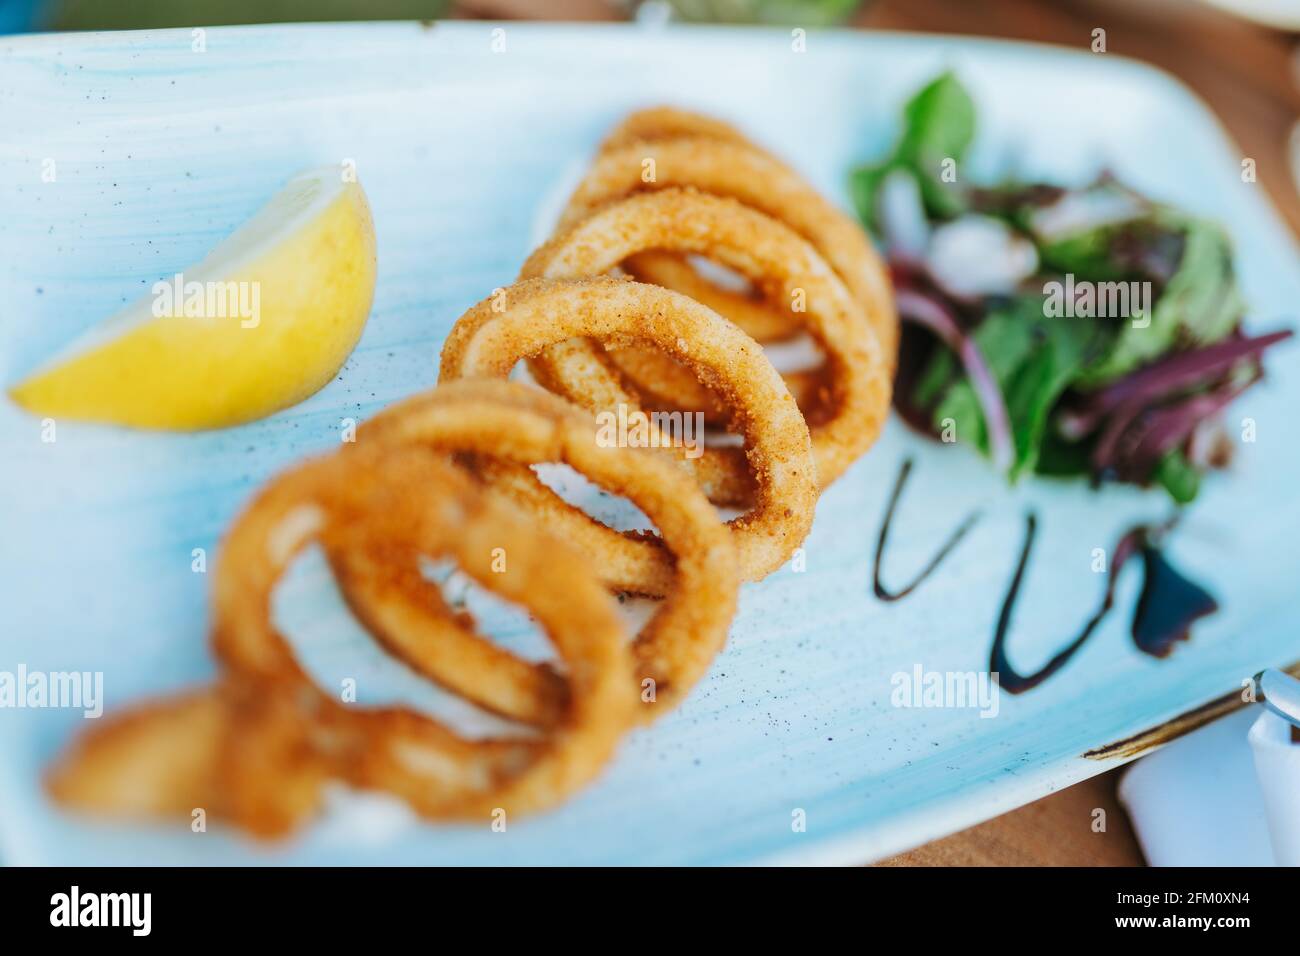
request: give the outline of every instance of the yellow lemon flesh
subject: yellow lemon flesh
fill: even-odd
[[[84,334],[10,391],[13,400],[39,415],[168,430],[194,430],[230,426],[257,419],[297,403],[319,390],[333,377],[359,340],[371,307],[376,278],[375,234],[368,203],[358,182],[344,182],[341,168],[332,165],[295,176],[271,201],[198,264],[154,285],[150,293]]]

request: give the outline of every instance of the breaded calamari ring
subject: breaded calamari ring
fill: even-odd
[[[650,251],[629,258],[622,265],[623,270],[637,280],[669,288],[702,302],[733,322],[760,342],[781,340],[797,333],[798,326],[785,311],[765,302],[760,294],[722,288],[701,275],[681,256],[666,252]],[[730,124],[706,115],[668,106],[640,109],[628,115],[613,129],[599,147],[602,154],[633,144],[687,138],[711,139],[745,145],[770,156]]]
[[[647,721],[674,704],[698,681],[725,642],[739,583],[735,549],[715,510],[684,471],[647,450],[601,443],[598,422],[587,412],[537,388],[519,383],[491,380],[465,380],[448,383],[387,408],[358,431],[356,448],[416,442],[446,453],[472,453],[480,467],[502,461],[525,465],[547,462],[565,463],[599,486],[636,504],[661,532],[658,538],[620,536],[563,501],[532,476],[497,468],[497,483],[506,482],[547,530],[595,558],[595,571],[608,585],[666,596],[632,643],[637,694],[649,705],[640,711]],[[487,644],[467,628],[440,615],[428,615],[424,588],[404,589],[402,578],[413,578],[435,590],[409,561],[374,560],[359,549],[344,549],[330,558],[348,601],[376,635],[407,650],[406,659],[432,658],[420,671],[464,697],[505,716],[540,726],[550,726],[567,701],[567,686],[549,666],[525,662],[490,644],[492,653],[509,656],[514,670],[492,661],[476,661],[471,653],[443,654],[449,642]],[[532,680],[519,680],[512,670],[534,671]]]
[[[694,136],[748,143],[749,139],[734,126],[710,116],[676,107],[662,105],[637,110],[627,115],[608,134],[599,147],[599,152],[608,152],[630,143]]]
[[[779,220],[814,246],[859,302],[892,370],[897,355],[898,320],[886,269],[864,232],[849,216],[827,200],[785,164],[747,143],[704,137],[691,137],[647,142],[632,142],[600,153],[563,210],[556,232],[564,231],[612,201],[638,193],[685,187],[722,197],[728,197]],[[654,175],[646,176],[647,163],[653,162]]]
[[[524,277],[569,278],[603,275],[626,257],[649,247],[704,254],[749,277],[779,284],[789,298],[802,301],[805,327],[827,359],[830,410],[811,430],[820,486],[825,489],[874,443],[888,414],[893,377],[859,305],[814,248],[778,221],[733,200],[691,191],[669,189],[635,195],[611,204],[546,243],[531,255],[520,272]],[[595,344],[577,341],[530,358],[529,365],[549,387],[558,387],[566,398],[597,410],[622,404],[637,405],[636,397],[602,367]],[[707,449],[700,463],[716,473],[739,467],[735,458],[714,454],[728,449]]]
[[[724,426],[729,416],[723,402],[682,366],[657,350],[642,348],[605,349],[613,370],[624,377],[625,382],[638,397],[643,406],[660,410],[688,412],[702,411],[709,426]],[[824,366],[781,372],[783,380],[806,418],[815,416],[826,393],[829,377]],[[565,386],[559,385],[547,390],[563,392]]]
[[[570,696],[567,683],[550,662],[531,662],[478,635],[471,614],[451,610],[440,586],[422,574],[419,553],[382,543],[370,548],[341,548],[327,554],[341,592],[351,612],[384,648],[422,676],[491,712],[537,726],[554,726],[562,717]]]
[[[562,542],[527,527],[516,507],[478,487],[472,478],[426,449],[405,445],[312,460],[274,479],[237,520],[224,543],[215,583],[213,646],[225,673],[215,686],[113,715],[75,743],[50,773],[47,784],[55,797],[82,810],[120,815],[181,814],[201,807],[260,836],[280,836],[307,820],[321,804],[321,788],[330,778],[395,793],[425,817],[486,818],[498,807],[515,814],[544,809],[591,779],[607,759],[634,714],[631,660],[614,605],[583,559]],[[527,607],[553,642],[565,669],[569,693],[563,713],[545,735],[519,738],[466,739],[427,715],[402,707],[368,709],[344,704],[314,685],[271,620],[271,591],[294,556],[315,539],[333,551],[352,547],[368,550],[387,543],[422,554],[453,557],[469,576],[502,597]],[[491,566],[495,548],[506,548],[509,566],[498,570]]]
[[[193,809],[203,807],[219,813],[212,801],[220,792],[220,762],[227,729],[236,714],[224,685],[215,684],[138,706],[121,714],[108,716],[91,732],[78,737],[46,774],[46,789],[58,802],[78,810],[109,810],[130,819],[188,815]]]
[[[620,264],[621,271],[638,281],[661,286],[686,295],[713,309],[761,343],[788,339],[798,334],[800,326],[795,316],[782,310],[779,303],[768,300],[757,289],[739,290],[721,287],[702,275],[681,255],[652,249],[630,257]],[[606,351],[610,363],[642,397],[646,406],[669,410],[703,410],[710,426],[726,421],[726,412],[720,401],[683,368],[662,353],[652,349],[623,348]],[[815,385],[824,377],[820,368],[781,373],[802,411],[810,412]]]
[[[333,733],[321,742],[349,783],[396,793],[428,817],[482,817],[498,806],[516,814],[547,808],[592,778],[608,758],[633,716],[634,688],[626,638],[613,604],[584,559],[562,542],[529,526],[515,506],[475,487],[470,478],[426,448],[377,445],[302,464],[273,481],[235,523],[225,542],[217,576],[213,645],[220,661],[236,672],[301,697],[324,718],[311,725]],[[391,545],[433,558],[452,557],[465,575],[501,598],[527,608],[555,648],[569,684],[567,708],[550,733],[539,739],[466,740],[427,715],[400,706],[371,710],[345,706],[318,690],[297,664],[287,642],[270,621],[270,592],[294,555],[314,539],[322,542],[328,552]],[[503,548],[507,563],[493,566]]]
[[[754,479],[753,507],[728,523],[738,552],[742,580],[759,580],[782,565],[808,534],[819,490],[808,430],[784,383],[753,340],[707,308],[669,290],[605,276],[575,281],[532,280],[520,282],[481,302],[458,319],[444,343],[439,374],[440,383],[465,378],[505,378],[520,359],[535,356],[553,344],[581,336],[602,342],[651,344],[671,354],[727,400],[736,427],[747,442],[741,453]],[[688,466],[704,460],[687,458],[688,450],[676,445],[662,450]]]
[[[620,266],[625,273],[638,281],[665,287],[686,295],[710,307],[761,343],[785,340],[799,333],[799,324],[796,318],[763,297],[760,291],[752,288],[747,290],[724,288],[702,275],[683,257],[662,251],[647,251],[628,258]]]
[[[217,683],[131,707],[123,713],[108,716],[74,742],[46,774],[45,785],[52,797],[64,806],[88,813],[142,821],[159,818],[190,818],[199,809],[216,820],[237,821],[256,836],[282,836],[318,811],[322,798],[322,785],[329,777],[329,758],[310,744],[310,727],[291,699],[228,676]]]

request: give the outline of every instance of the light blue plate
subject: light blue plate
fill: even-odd
[[[812,34],[799,54],[784,31],[505,25],[505,52],[493,53],[493,24],[460,24],[210,29],[200,54],[189,31],[0,38],[0,382],[9,383],[158,279],[195,262],[301,168],[354,159],[376,215],[380,270],[375,307],[363,340],[334,383],[298,407],[246,427],[202,435],[164,435],[59,423],[56,443],[42,443],[40,421],[0,401],[0,669],[103,671],[108,710],[208,678],[206,576],[191,572],[191,549],[209,550],[254,489],[287,464],[337,446],[340,418],[359,418],[434,383],[439,345],[466,306],[514,278],[542,219],[603,132],[630,108],[664,101],[701,108],[738,123],[842,202],[848,167],[887,148],[903,97],[941,67],[955,66],[980,101],[980,135],[972,178],[1009,170],[1080,182],[1106,164],[1138,188],[1219,218],[1232,229],[1254,329],[1274,327],[1300,304],[1296,249],[1256,184],[1241,182],[1239,155],[1200,103],[1164,75],[1116,57],[1000,43],[855,33]],[[6,862],[615,863],[861,862],[956,830],[1113,766],[1080,756],[1234,690],[1254,671],[1300,658],[1296,494],[1300,352],[1289,346],[1270,356],[1270,380],[1232,408],[1258,425],[1230,474],[1211,481],[1175,540],[1176,562],[1210,584],[1224,606],[1165,662],[1138,654],[1125,631],[1137,581],[1125,578],[1118,612],[1060,675],[982,719],[975,710],[891,707],[892,675],[925,671],[981,672],[1027,508],[1041,515],[1038,549],[1010,643],[1020,670],[1039,666],[1092,610],[1102,585],[1091,558],[1131,522],[1165,515],[1162,494],[1033,482],[1008,492],[969,451],[928,445],[893,421],[876,448],[822,498],[802,575],[788,569],[744,590],[728,648],[678,712],[629,738],[599,782],[554,813],[508,827],[409,825],[393,807],[342,800],[333,816],[295,842],[267,850],[219,829],[193,835],[188,825],[109,828],[56,811],[39,790],[40,771],[85,722],[72,710],[0,710],[0,855]],[[285,585],[278,609],[322,682],[358,677],[364,700],[427,701],[432,691],[375,649],[341,612],[319,563],[308,561]],[[986,520],[913,600],[887,607],[870,596],[873,542],[896,469],[905,454],[919,459],[888,557],[893,580],[909,578],[970,506],[985,505]],[[55,160],[56,181],[42,182],[44,160]]]

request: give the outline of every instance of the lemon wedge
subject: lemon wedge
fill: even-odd
[[[376,240],[365,192],[356,181],[346,181],[341,166],[329,166],[304,172],[289,182],[271,201],[194,266],[155,284],[148,294],[85,333],[9,391],[13,400],[39,415],[167,430],[195,430],[230,426],[260,418],[304,400],[325,385],[341,367],[361,335],[371,307],[376,278]]]

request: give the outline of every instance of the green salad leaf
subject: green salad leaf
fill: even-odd
[[[976,135],[976,111],[971,97],[954,74],[946,71],[927,83],[904,106],[900,136],[887,156],[852,170],[849,187],[860,216],[883,240],[915,315],[900,306],[903,319],[931,327],[942,312],[947,330],[942,336],[905,336],[895,400],[911,422],[927,422],[935,435],[973,445],[993,458],[985,413],[995,416],[999,463],[1010,444],[1009,481],[1028,473],[1093,477],[1162,486],[1176,503],[1195,499],[1207,463],[1191,460],[1181,446],[1170,451],[1138,426],[1154,412],[1166,413],[1165,432],[1179,435],[1220,410],[1219,402],[1185,403],[1187,396],[1222,388],[1236,376],[1259,377],[1259,352],[1286,335],[1260,336],[1258,348],[1239,353],[1236,367],[1227,367],[1219,344],[1239,330],[1245,309],[1234,272],[1232,243],[1224,229],[1210,221],[1155,202],[1104,172],[1086,186],[1072,187],[1009,178],[992,186],[944,181],[951,162],[963,163]],[[979,218],[998,219],[1021,247],[1032,241],[1037,260],[1018,272],[989,257],[1010,253],[982,244],[973,251],[943,243]],[[902,211],[928,219],[929,237],[909,219],[890,235],[880,221],[881,194],[896,171],[915,179],[922,208]],[[965,361],[984,384],[985,366],[1001,394],[972,387]],[[960,336],[964,362],[949,346]],[[982,269],[1000,281],[980,281]]]
[[[1108,354],[1081,372],[1078,385],[1084,388],[1095,388],[1121,377],[1175,348],[1215,342],[1229,334],[1238,323],[1244,311],[1244,304],[1236,285],[1230,241],[1222,228],[1206,220],[1190,219],[1185,222],[1184,251],[1177,270],[1155,302],[1149,325],[1122,322],[1119,336]]]
[[[1111,250],[1118,227],[1108,225],[1084,230],[1058,239],[1040,242],[1038,246],[1041,265],[1046,269],[1063,274],[1073,274],[1076,279],[1096,282],[1125,280],[1131,278],[1131,271],[1124,265],[1116,262]]]
[[[881,186],[888,174],[901,166],[891,159],[877,165],[859,167],[852,172],[849,179],[849,190],[851,199],[860,219],[868,229],[878,233],[880,226],[876,205]]]
[[[1012,428],[1015,457],[1008,479],[1013,480],[1035,469],[1052,409],[1096,349],[1105,327],[1084,319],[1046,319],[1042,296],[1029,295],[1016,298],[1008,305],[990,312],[971,336],[1000,386]],[[950,352],[942,350],[931,361],[941,369],[947,369],[951,382],[933,410],[933,427],[941,431],[949,418],[954,423],[958,440],[971,442],[987,453],[989,448],[987,428],[975,390],[964,376],[952,377],[957,369]],[[941,373],[932,367],[922,374],[921,384]],[[931,395],[936,386],[930,381]]]
[[[904,160],[920,163],[931,160],[936,162],[944,158],[961,159],[975,136],[975,109],[973,101],[953,72],[949,71],[938,76],[912,97],[903,110],[904,131],[897,146],[896,155]]]
[[[1167,453],[1157,465],[1153,475],[1153,481],[1165,488],[1177,504],[1188,504],[1197,496],[1200,484],[1200,473],[1181,450],[1175,449]]]
[[[892,153],[882,161],[857,168],[850,176],[850,190],[860,216],[871,229],[878,226],[876,204],[880,185],[891,171],[901,169],[909,172],[916,178],[928,215],[939,218],[947,218],[963,212],[967,205],[955,183],[945,182],[943,176],[945,159],[960,163],[975,135],[975,106],[968,93],[953,73],[945,71],[914,95],[904,108],[902,133]]]

